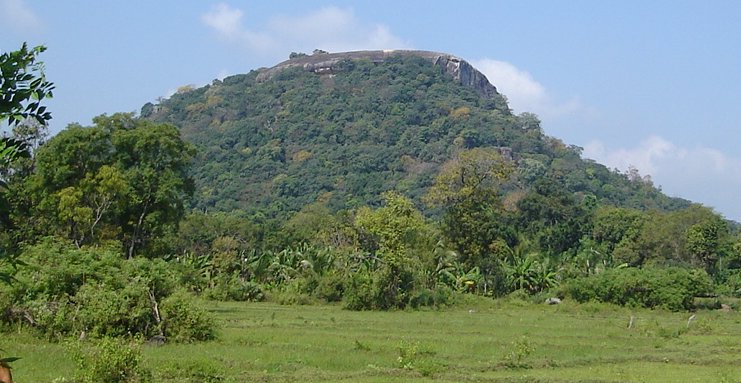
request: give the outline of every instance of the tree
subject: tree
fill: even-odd
[[[355,219],[355,226],[361,240],[361,244],[365,249],[377,253],[387,264],[405,264],[407,260],[407,251],[412,245],[416,244],[425,238],[426,230],[424,218],[409,199],[395,192],[388,192],[383,194],[385,206],[375,210],[365,207],[359,210]]]
[[[178,130],[171,125],[154,123],[133,118],[131,114],[116,114],[109,117],[104,115],[95,118],[93,127],[71,125],[38,150],[36,171],[29,181],[38,215],[45,218],[37,224],[37,230],[44,234],[59,234],[73,241],[79,246],[114,239],[121,241],[129,258],[145,247],[154,251],[155,239],[175,230],[185,211],[185,202],[194,189],[187,168],[194,151],[191,145],[181,140]]]
[[[562,184],[550,179],[541,179],[535,183],[527,195],[518,202],[517,206],[520,212],[520,225],[523,231],[536,238],[541,250],[549,255],[558,256],[565,252],[577,249],[591,215],[591,203],[586,198],[582,204],[571,191],[567,190]]]
[[[425,223],[422,214],[417,210],[409,199],[394,192],[387,192],[383,194],[385,206],[374,210],[366,207],[359,209],[354,222],[362,247],[378,260],[377,265],[374,269],[369,271],[373,273],[372,294],[371,302],[365,302],[364,305],[383,309],[395,307],[403,308],[407,303],[415,282],[415,274],[421,274],[419,259],[411,257],[410,253],[413,247],[424,247],[425,242],[429,242],[432,236]],[[367,287],[351,287],[351,289],[364,289]],[[433,246],[429,246],[430,252]]]
[[[508,178],[513,170],[512,166],[501,156],[497,150],[489,148],[476,148],[459,152],[457,156],[444,164],[435,180],[434,184],[425,198],[429,205],[442,204],[448,206],[475,197],[484,197],[495,196],[498,192],[497,185]]]
[[[727,225],[720,217],[716,216],[705,220],[690,227],[687,232],[687,249],[697,263],[701,264],[710,275],[716,270],[716,265],[723,252],[728,232]]]
[[[646,213],[637,210],[625,208],[603,206],[597,209],[594,214],[590,238],[582,240],[581,258],[585,258],[587,271],[591,273],[600,262],[603,267],[616,266],[623,263],[630,263],[638,257],[636,243],[649,217]]]
[[[94,121],[100,126],[133,124],[134,128],[116,130],[111,138],[117,153],[116,163],[122,171],[132,190],[132,201],[127,205],[120,223],[125,231],[124,239],[129,257],[133,256],[136,249],[147,245],[150,240],[159,236],[168,230],[173,230],[184,214],[184,201],[192,195],[194,186],[188,172],[189,163],[195,152],[194,148],[181,139],[179,131],[174,126],[167,124],[158,124],[147,121],[135,120],[129,115],[115,115],[110,118],[100,117]]]
[[[52,97],[53,84],[46,80],[43,69],[43,63],[36,61],[39,54],[47,48],[38,46],[29,50],[25,42],[19,50],[0,54],[0,124],[6,120],[10,126],[16,126],[21,122],[30,118],[42,125],[46,125],[47,121],[51,119],[51,115],[41,103],[43,99]],[[0,166],[5,169],[12,161],[29,155],[24,141],[3,136],[0,140]],[[10,204],[5,195],[8,187],[5,177],[0,182],[0,225],[6,230],[13,226],[10,217]],[[15,265],[15,261],[4,246],[0,250],[0,261],[8,261]],[[9,275],[0,272],[0,279],[10,281]],[[3,174],[7,176],[8,172],[4,170]]]
[[[475,267],[482,271],[484,282],[483,287],[486,292],[492,277],[500,273],[500,259],[496,259],[497,250],[503,246],[514,246],[517,240],[507,213],[504,209],[499,194],[499,184],[508,178],[513,171],[511,164],[503,158],[496,149],[475,148],[458,153],[457,157],[445,163],[425,198],[427,204],[441,206],[444,210],[442,229],[448,243],[452,245],[459,255],[462,265],[467,269]]]

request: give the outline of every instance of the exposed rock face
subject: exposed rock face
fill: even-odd
[[[381,63],[390,57],[397,56],[416,56],[429,60],[432,64],[440,67],[462,85],[474,88],[480,95],[489,98],[498,94],[496,89],[485,76],[466,61],[450,54],[436,52],[416,50],[377,50],[373,51],[361,51],[334,53],[316,52],[312,55],[302,55],[280,63],[273,67],[262,71],[257,77],[257,81],[265,81],[286,68],[301,67],[305,70],[320,74],[334,74],[343,70],[341,63],[346,60],[368,60],[375,63]]]
[[[546,298],[545,303],[549,305],[553,305],[560,304],[562,300],[556,297],[551,297],[547,299]]]

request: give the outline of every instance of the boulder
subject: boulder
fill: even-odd
[[[562,300],[556,297],[551,297],[545,300],[546,305],[547,304],[551,305],[560,304]]]

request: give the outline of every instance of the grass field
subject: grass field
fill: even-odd
[[[594,304],[579,305],[568,302],[552,306],[532,304],[518,301],[496,301],[481,299],[438,311],[354,312],[335,306],[284,306],[268,303],[207,303],[223,324],[219,340],[205,343],[143,346],[144,362],[157,382],[546,382],[741,382],[741,315],[737,312],[699,311],[688,327],[689,313],[637,310]],[[1,347],[9,355],[22,356],[13,364],[17,382],[50,382],[74,376],[74,368],[63,344],[45,343],[25,334],[5,334]],[[634,319],[632,328],[627,328],[632,315]]]

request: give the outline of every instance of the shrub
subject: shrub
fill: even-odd
[[[374,308],[375,298],[373,275],[369,272],[357,272],[351,277],[350,282],[345,292],[344,299],[344,307],[351,310],[370,310]]]
[[[112,383],[147,382],[151,380],[151,372],[141,366],[141,351],[138,344],[111,338],[104,338],[89,348],[78,342],[72,349],[77,365],[76,380],[83,383],[97,383],[101,382]]]
[[[675,311],[692,309],[694,296],[709,292],[711,288],[711,282],[706,272],[697,268],[692,270],[676,267],[650,268],[639,269],[635,268],[611,269],[599,274],[574,280],[570,282],[566,290],[571,297],[580,302],[585,302],[593,300],[627,306],[640,306],[650,308],[658,307]]]
[[[340,272],[336,271],[330,271],[319,278],[317,286],[314,292],[315,296],[328,302],[338,302],[342,300],[346,287],[346,279],[347,277]]]
[[[69,319],[74,323],[74,329],[79,332],[83,331],[94,337],[117,336],[136,334],[147,336],[153,335],[157,325],[148,293],[146,285],[135,283],[120,289],[114,289],[106,284],[88,283],[80,287],[77,293],[73,298],[78,314]]]
[[[161,369],[158,369],[157,374],[166,378],[166,381],[173,381],[185,383],[216,383],[224,381],[224,367],[216,361],[207,359],[205,360],[173,361],[164,365]]]
[[[435,306],[434,292],[430,289],[422,289],[415,292],[412,296],[410,300],[410,305],[412,308],[427,307]]]
[[[524,336],[516,341],[511,342],[510,347],[505,354],[503,358],[503,365],[509,368],[530,368],[530,364],[526,363],[526,359],[535,351],[535,348],[527,337]]]
[[[9,323],[26,323],[50,339],[85,334],[92,337],[140,336],[146,338],[161,334],[164,319],[160,317],[164,305],[169,311],[169,331],[177,335],[172,340],[198,340],[204,337],[199,333],[189,333],[193,329],[181,328],[198,326],[208,321],[206,312],[189,313],[190,317],[177,313],[177,308],[186,301],[175,299],[166,304],[167,299],[175,290],[178,279],[168,263],[160,259],[153,260],[142,258],[126,259],[115,250],[103,248],[88,248],[78,249],[62,242],[46,241],[23,250],[24,267],[20,267],[13,285],[3,287],[0,319]]]
[[[398,347],[398,351],[399,355],[397,358],[397,362],[396,364],[398,368],[409,369],[413,369],[414,365],[417,360],[419,347],[419,342],[412,342],[403,340]]]
[[[431,289],[422,289],[415,292],[412,296],[409,303],[412,308],[429,307],[434,307],[447,306],[452,304],[454,299],[453,296],[453,292],[448,286],[441,285]]]
[[[409,302],[411,292],[414,286],[414,276],[410,269],[396,267],[384,266],[373,272],[359,272],[354,274],[345,293],[345,307],[354,310],[367,310],[374,309],[387,310],[397,308],[404,308]]]
[[[216,337],[216,325],[214,319],[203,309],[197,305],[195,299],[184,290],[178,290],[163,301],[160,307],[162,319],[162,329],[168,340],[172,340],[178,342],[185,342],[211,340]]]
[[[271,291],[270,299],[282,305],[308,305],[316,302],[308,292],[312,290],[312,286],[314,285],[314,281],[304,278],[297,278],[289,281],[276,288]]]
[[[20,306],[14,306],[10,318],[11,321],[24,321],[29,323],[42,334],[47,336],[50,339],[71,334],[76,330],[75,323],[72,319],[74,312],[74,308],[68,297],[64,297],[53,300],[40,297],[37,299],[25,302]]]
[[[220,279],[215,286],[206,290],[205,293],[206,298],[221,301],[262,301],[265,299],[265,295],[260,285],[254,282],[241,280],[238,276],[231,276],[233,277]]]
[[[723,295],[737,298],[741,298],[741,269],[733,269],[727,271],[723,273],[723,277],[718,286],[718,293]]]

